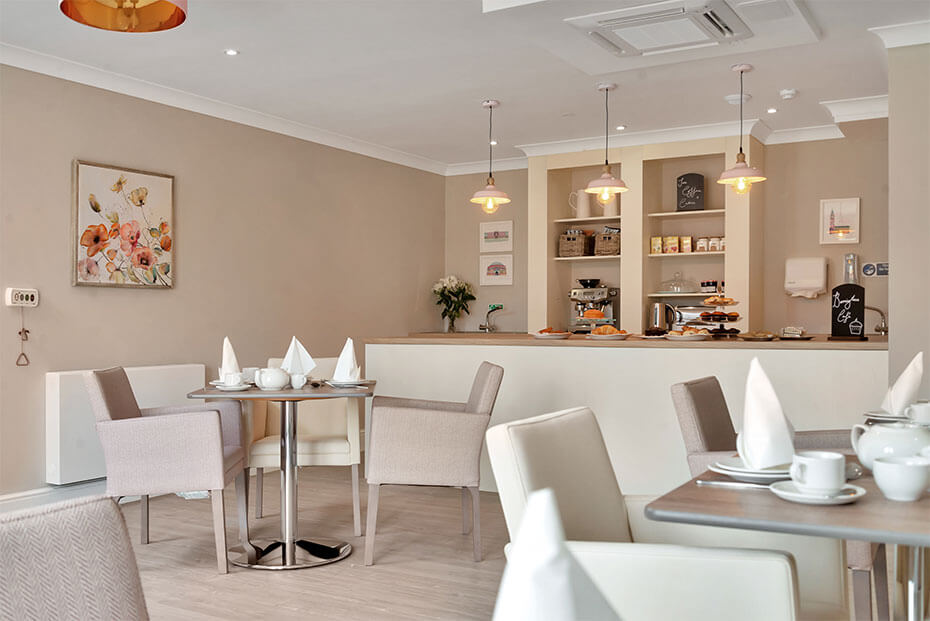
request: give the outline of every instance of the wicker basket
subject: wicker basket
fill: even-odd
[[[620,255],[620,233],[600,233],[595,236],[594,254],[600,256]]]
[[[591,254],[592,246],[593,242],[592,238],[583,234],[574,234],[562,233],[559,238],[559,251],[558,253],[560,257],[575,257],[589,255]]]

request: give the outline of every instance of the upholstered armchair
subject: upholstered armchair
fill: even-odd
[[[673,385],[671,393],[687,454],[688,464],[693,477],[703,473],[709,465],[724,457],[732,456],[736,450],[736,434],[723,391],[716,377],[710,376]],[[871,619],[872,601],[874,596],[879,619],[888,619],[889,600],[885,551],[884,545],[858,541],[846,541],[847,565],[852,572],[855,610],[858,619]],[[849,430],[828,430],[800,431],[795,433],[794,443],[796,450],[829,450],[847,453],[852,452]],[[874,593],[871,585],[873,576],[875,585]]]
[[[372,402],[367,459],[369,493],[365,548],[365,565],[372,565],[380,485],[412,485],[462,487],[463,535],[469,531],[467,502],[471,499],[471,525],[475,561],[481,561],[479,483],[479,463],[484,434],[490,419],[503,376],[503,368],[484,361],[478,370],[467,402],[448,402],[386,397],[375,397]]]
[[[106,496],[91,496],[8,513],[0,513],[0,569],[0,619],[61,619],[142,621],[148,618],[139,572],[124,521],[116,503]]]
[[[149,495],[179,492],[209,490],[212,502],[218,568],[220,573],[228,573],[224,499],[224,488],[235,479],[237,493],[240,542],[250,557],[255,552],[248,540],[246,475],[241,423],[241,407],[238,401],[214,401],[209,404],[145,409],[139,408],[124,370],[117,368],[86,372],[84,376],[106,464],[108,495],[112,497],[140,496],[141,512],[141,542],[146,545],[149,540]]]
[[[844,554],[840,542],[831,539],[650,521],[643,512],[652,497],[622,495],[594,413],[588,408],[580,407],[494,426],[487,431],[488,451],[511,541],[515,536],[524,514],[528,495],[538,489],[551,488],[556,496],[569,548],[623,619],[739,619],[760,618],[793,620],[797,618],[848,619]]]

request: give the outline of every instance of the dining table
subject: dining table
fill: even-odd
[[[865,489],[867,493],[853,503],[829,506],[801,504],[784,500],[765,488],[720,487],[698,483],[698,481],[732,481],[728,476],[707,471],[651,502],[645,508],[645,516],[652,520],[865,541],[897,545],[905,560],[907,619],[911,621],[924,621],[924,548],[930,545],[930,497],[925,493],[918,501],[900,502],[886,499],[869,472],[850,483]]]
[[[187,397],[191,399],[214,400],[222,399],[249,400],[266,400],[281,403],[280,448],[281,496],[281,537],[259,545],[247,540],[240,542],[241,556],[230,561],[237,566],[255,569],[282,570],[310,568],[339,561],[350,555],[353,547],[348,542],[321,538],[299,538],[297,531],[297,501],[298,493],[297,470],[297,430],[298,402],[310,400],[342,398],[365,398],[373,396],[376,382],[370,379],[353,386],[339,387],[326,382],[313,380],[298,389],[289,387],[273,390],[261,389],[253,386],[245,390],[232,391],[210,386],[189,393]]]

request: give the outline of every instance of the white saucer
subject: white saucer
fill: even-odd
[[[667,335],[639,335],[638,334],[639,338],[652,340],[659,339],[665,339]]]
[[[251,384],[242,384],[233,386],[229,386],[221,384],[216,384],[215,388],[222,391],[228,391],[232,392],[243,391],[247,390],[251,388]]]
[[[757,469],[751,468],[745,464],[741,457],[737,455],[720,459],[714,464],[720,468],[725,470],[753,474],[788,474],[790,466],[790,464],[785,464],[762,469]]]
[[[664,336],[666,339],[672,341],[700,341],[709,340],[712,336],[708,334],[696,334],[674,335],[669,334]]]
[[[328,380],[324,380],[324,384],[325,383],[330,386],[336,388],[353,388],[363,386],[367,384],[367,380],[345,381]]]
[[[218,379],[214,380],[212,380],[208,383],[213,386],[217,386],[224,385],[222,380]],[[252,385],[255,382],[247,380],[243,379],[242,384]]]
[[[752,483],[769,484],[790,478],[787,473],[742,472],[724,469],[713,464],[708,467],[710,471],[727,476],[737,481]]]
[[[589,334],[584,338],[592,340],[623,340],[627,339],[631,335],[627,334],[613,334],[601,335],[593,334]]]
[[[839,495],[823,495],[800,492],[792,480],[774,482],[768,486],[772,492],[782,499],[803,504],[820,505],[838,505],[852,503],[864,496],[867,492],[864,488],[854,485],[848,484],[843,487]]]
[[[882,410],[867,411],[864,416],[867,420],[871,420],[879,422],[912,422],[908,417],[891,414]]]
[[[568,332],[542,333],[537,332],[533,334],[534,338],[547,340],[551,340],[568,339],[572,333]]]

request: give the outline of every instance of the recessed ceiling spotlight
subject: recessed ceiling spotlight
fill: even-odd
[[[239,50],[230,48],[224,50],[225,55],[230,56],[235,56],[239,54]]]
[[[620,125],[616,126],[616,128],[617,131],[622,131],[626,129],[626,126],[624,125]]]
[[[771,107],[767,109],[767,113],[771,114],[775,114],[777,111],[777,109],[773,107]]]
[[[489,144],[492,146],[496,146],[498,143],[496,140],[492,139]]]
[[[780,97],[784,100],[789,100],[795,98],[798,94],[798,89],[782,89],[779,93]]]

